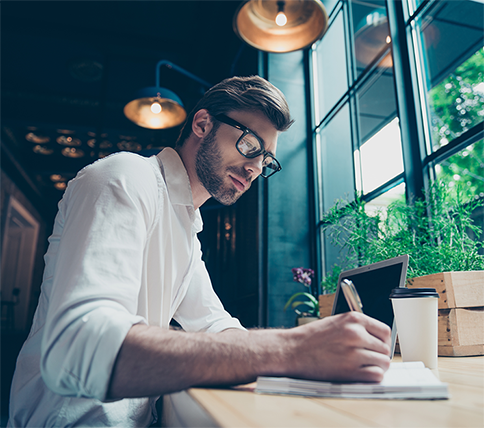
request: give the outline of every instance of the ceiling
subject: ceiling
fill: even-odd
[[[180,129],[150,130],[135,125],[124,116],[123,107],[139,89],[155,85],[155,66],[160,59],[168,60],[208,82],[216,83],[229,76],[256,74],[258,54],[256,50],[242,43],[232,30],[232,19],[240,1],[2,1],[1,6],[1,97],[2,169],[10,175],[23,170],[23,179],[45,204],[55,205],[62,195],[62,185],[57,190],[52,179],[69,180],[82,167],[111,152],[122,150],[146,152],[156,147],[173,146]],[[204,92],[199,83],[163,66],[160,73],[161,85],[177,93],[189,112]],[[84,154],[81,158],[71,158],[62,154],[63,149],[65,154]]]

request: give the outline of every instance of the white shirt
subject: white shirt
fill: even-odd
[[[45,268],[41,294],[29,336],[20,353],[12,385],[9,426],[25,427],[70,426],[148,426],[156,419],[155,398],[127,399],[105,403],[110,377],[117,354],[127,333],[134,324],[141,323],[168,328],[171,318],[176,319],[186,331],[218,332],[228,328],[243,328],[238,321],[229,315],[214,292],[201,255],[200,244],[196,235],[203,228],[199,210],[194,210],[189,180],[181,159],[173,149],[166,148],[156,156],[146,158],[130,153],[117,153],[84,168],[69,184],[61,201],[45,258]]]

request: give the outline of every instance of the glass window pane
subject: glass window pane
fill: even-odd
[[[322,192],[323,210],[327,210],[332,207],[337,199],[353,198],[354,192],[354,173],[353,168],[350,117],[348,104],[347,103],[321,131],[319,136],[320,144],[320,163],[322,182]]]
[[[405,201],[405,192],[406,190],[405,183],[396,186],[391,189],[383,194],[373,199],[365,204],[365,211],[370,215],[375,212],[382,212],[392,203],[398,201]]]
[[[324,36],[315,49],[315,71],[317,92],[317,113],[316,120],[318,124],[334,106],[345,93],[348,89],[347,78],[347,71],[345,49],[345,36],[343,24],[343,13],[340,11]]]
[[[484,90],[483,86],[484,53],[482,46],[484,4],[472,1],[442,1],[436,3],[429,12],[416,20],[417,31],[421,34],[423,57],[423,71],[428,93],[429,121],[431,140],[431,151],[435,151],[481,122],[484,117]]]
[[[484,67],[484,50],[481,48],[440,83],[434,86],[429,92],[429,96],[432,144],[433,151],[445,145],[471,128],[484,120],[484,85],[483,81]]]
[[[368,80],[369,84],[359,90],[357,96],[359,135],[359,150],[355,154],[355,158],[358,175],[358,190],[362,190],[365,195],[397,175],[403,172],[403,159],[401,145],[400,130],[397,115],[393,68],[378,67]]]
[[[387,69],[380,68],[370,80],[370,84],[359,90],[357,95],[360,141],[360,145],[364,144],[371,137],[397,116],[397,110],[393,71],[391,68]]]
[[[325,8],[328,15],[329,16],[332,12],[336,5],[338,4],[339,0],[323,0],[322,2]]]
[[[334,275],[334,286],[336,286],[338,273],[341,266],[347,266],[349,258],[347,250],[334,244],[332,234],[334,231],[332,226],[325,232],[320,232],[322,247],[323,251],[322,266],[324,266],[325,276]]]
[[[447,186],[452,187],[458,184],[465,185],[469,190],[471,194],[475,196],[484,197],[484,140],[472,144],[441,162],[435,165],[435,174],[437,179],[445,182]]]
[[[364,194],[369,193],[403,172],[403,161],[401,143],[400,131],[398,118],[396,118],[364,143],[360,148],[360,153],[362,181],[362,189]]]
[[[385,4],[385,0],[373,0],[369,1],[353,0],[351,6],[353,26],[355,59],[357,75],[358,76],[377,58],[381,56],[384,51],[386,51],[391,40],[389,30]],[[392,60],[390,52],[385,55],[384,66],[391,66]]]
[[[412,16],[420,5],[421,5],[424,0],[406,0],[406,4],[407,8],[406,10],[407,14],[408,17]]]
[[[422,4],[424,0],[413,0],[413,1],[415,4],[414,10],[415,10]]]

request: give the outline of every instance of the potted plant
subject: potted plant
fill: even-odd
[[[478,240],[483,230],[472,221],[472,214],[475,209],[484,205],[484,201],[468,194],[462,186],[450,188],[441,182],[431,184],[429,191],[425,192],[425,198],[407,202],[400,200],[392,203],[385,209],[369,211],[365,202],[360,196],[356,196],[354,202],[339,201],[323,216],[323,227],[333,244],[341,248],[341,263],[332,270],[323,280],[326,289],[335,288],[340,271],[366,265],[405,254],[409,254],[409,263],[407,275],[407,287],[435,287],[441,296],[439,300],[439,316],[447,316],[438,323],[449,325],[441,330],[457,328],[457,308],[469,310],[464,316],[478,325],[482,325],[481,319],[484,315],[484,257],[478,253],[484,245]],[[460,346],[463,355],[471,355],[461,348],[470,345],[456,344],[451,332],[449,338],[441,340],[439,335],[439,355],[456,355],[456,349]],[[444,346],[449,346],[452,350],[443,350]],[[484,344],[479,344],[479,349],[484,350]]]
[[[319,318],[319,301],[309,292],[314,274],[314,270],[300,267],[300,268],[292,268],[293,280],[301,284],[309,290],[305,292],[297,292],[290,297],[284,307],[284,311],[286,311],[290,305],[295,311],[297,315],[296,321],[296,325],[301,325],[315,320]],[[304,310],[297,309],[303,306]],[[295,299],[299,298],[299,300]]]

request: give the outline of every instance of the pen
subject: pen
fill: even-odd
[[[363,307],[361,300],[355,287],[352,281],[347,279],[343,279],[340,284],[341,287],[346,300],[351,311],[357,311],[363,313],[362,307]]]

